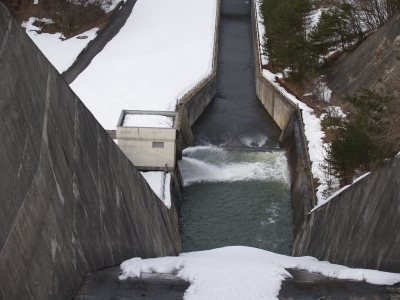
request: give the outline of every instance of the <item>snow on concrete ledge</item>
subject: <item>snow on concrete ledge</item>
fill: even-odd
[[[335,192],[327,198],[323,200],[319,200],[317,205],[310,211],[310,213],[314,212],[314,211],[327,203],[335,197],[354,184],[365,177],[371,173],[372,172],[368,172],[355,179],[354,180],[352,184],[344,186],[342,188]]]
[[[140,277],[141,272],[146,273],[173,273],[184,280],[190,282],[190,287],[185,291],[184,299],[188,300],[195,299],[277,299],[282,281],[286,278],[293,277],[285,269],[291,268],[303,270],[334,278],[361,281],[376,284],[392,285],[400,281],[400,274],[364,269],[354,269],[324,261],[320,261],[312,257],[293,257],[277,254],[267,251],[249,247],[236,246],[189,253],[183,253],[178,257],[167,257],[150,259],[133,258],[121,263],[121,280],[131,277]]]
[[[122,110],[116,127],[127,127],[150,128],[163,128],[168,129],[177,128],[178,118],[178,113],[169,111],[152,111],[130,110]]]
[[[140,115],[136,114],[126,114],[123,122],[122,126],[135,127],[145,127],[168,128],[172,128],[174,123],[174,119],[175,118],[166,116],[158,115],[154,115],[144,114]]]

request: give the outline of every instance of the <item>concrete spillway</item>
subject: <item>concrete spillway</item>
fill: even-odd
[[[251,11],[251,1],[234,0],[232,1],[221,1],[218,56],[216,79],[216,96],[192,128],[196,146],[183,151],[184,157],[179,164],[185,184],[181,215],[181,235],[184,251],[202,250],[231,245],[243,245],[261,248],[286,254],[290,254],[292,238],[292,223],[288,166],[285,154],[279,147],[280,129],[256,96]]]

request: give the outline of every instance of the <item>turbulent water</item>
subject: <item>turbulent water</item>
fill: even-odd
[[[197,146],[185,150],[183,159],[178,162],[185,184],[181,211],[180,226],[183,251],[196,251],[231,245],[242,245],[256,247],[284,254],[290,254],[292,239],[292,219],[289,177],[287,162],[284,151],[280,150],[278,140],[281,131],[259,101],[255,93],[255,83],[252,46],[252,32],[250,12],[250,0],[222,0],[221,9],[217,79],[217,94],[203,114],[192,128]]]
[[[226,182],[249,181],[264,182],[267,180],[281,183],[286,186],[289,184],[286,156],[283,151],[256,152],[234,151],[227,151],[222,148],[211,146],[199,146],[184,150],[184,157],[179,163],[180,169],[184,178],[184,185],[189,185],[193,183]]]
[[[292,235],[291,222],[292,224],[290,197],[290,187],[288,169],[285,153],[281,151],[259,152],[227,151],[213,146],[201,146],[185,149],[183,159],[178,163],[184,179],[184,191],[181,212],[181,237],[184,251],[204,250],[231,245],[243,245],[255,247],[286,254],[290,253]]]

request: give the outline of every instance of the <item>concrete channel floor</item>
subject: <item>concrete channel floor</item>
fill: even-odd
[[[350,299],[354,300],[359,299],[375,299],[373,300],[383,299],[400,300],[400,284],[392,285],[394,286],[375,285],[364,282],[347,280],[332,279],[321,275],[293,269],[288,269],[294,279],[285,280],[282,284],[278,299],[282,300],[303,299],[314,299],[324,300],[331,299]]]
[[[91,273],[86,276],[84,282],[74,298],[76,300],[111,299],[115,300],[120,299],[132,300],[139,299],[152,299],[156,300],[165,299],[182,299],[185,291],[189,287],[189,283],[178,278],[172,274],[150,274],[142,273],[141,278],[130,278],[123,280],[118,279],[120,272],[119,266],[113,267]],[[378,300],[383,299],[400,300],[400,283],[393,286],[375,285],[364,282],[345,280],[332,279],[324,276],[294,269],[287,269],[292,275],[294,279],[288,279],[282,283],[281,289],[278,298],[282,300],[307,299],[319,300],[336,299],[371,299]]]
[[[141,274],[141,278],[129,278],[125,280],[119,280],[120,268],[116,266],[87,274],[81,287],[73,299],[78,300],[111,299],[115,300],[120,299],[132,300],[141,299],[150,299],[159,300],[164,299],[169,300],[182,299],[185,291],[189,287],[189,283],[176,277],[174,274]]]

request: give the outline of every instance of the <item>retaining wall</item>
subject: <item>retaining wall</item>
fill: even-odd
[[[307,216],[312,207],[307,186],[308,179],[305,170],[306,169],[305,156],[300,135],[300,127],[298,118],[294,111],[292,114],[282,132],[280,139],[281,146],[285,148],[288,160],[288,164],[290,168],[291,192],[291,197],[293,217],[293,236],[296,237],[304,220],[305,216]]]
[[[400,272],[400,182],[400,155],[384,165],[379,169],[357,182],[306,217],[295,240],[293,248],[293,255],[297,256],[310,255],[322,260],[328,260],[332,263],[342,264],[347,266],[359,268],[376,269],[391,272]]]
[[[73,296],[87,272],[115,265],[134,256],[152,257],[178,254],[181,249],[178,224],[177,201],[173,201],[171,210],[167,209],[152,191],[144,179],[31,40],[5,8],[0,4],[0,155],[1,159],[0,192],[0,299],[67,299]]]
[[[310,196],[312,189],[307,186],[312,181],[311,177],[307,171],[311,168],[305,143],[305,137],[302,124],[301,115],[301,111],[288,99],[284,95],[265,79],[261,73],[260,55],[258,46],[259,42],[256,13],[254,3],[252,0],[253,45],[255,65],[256,91],[258,97],[266,109],[275,121],[282,131],[280,139],[280,145],[286,149],[290,171],[291,185],[291,195],[293,212],[294,232],[294,236],[296,236],[305,216],[309,213],[312,206]]]
[[[212,73],[202,81],[194,88],[181,98],[178,102],[177,110],[179,113],[179,121],[178,125],[180,129],[180,134],[177,143],[177,150],[182,150],[194,143],[194,139],[191,127],[196,121],[214,97],[216,93],[216,78],[217,64],[218,50],[219,30],[220,8],[220,0],[217,0],[217,6],[214,43]]]

